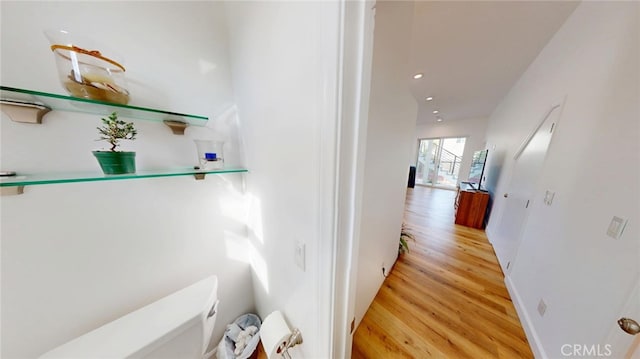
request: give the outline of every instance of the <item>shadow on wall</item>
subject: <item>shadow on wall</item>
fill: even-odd
[[[490,196],[484,223],[486,228],[491,216],[492,207],[495,200],[497,184],[498,180],[500,177],[507,151],[499,149],[493,149],[493,146],[492,149],[489,153],[487,169],[485,172],[486,181],[484,183],[485,188],[490,192]],[[489,144],[487,147],[491,147]]]
[[[248,203],[247,220],[247,226],[249,242],[250,264],[254,274],[254,278],[257,278],[265,294],[269,296],[269,269],[266,261],[261,253],[264,248],[265,241],[264,238],[262,209],[261,200],[250,192],[247,196]]]
[[[246,182],[242,181],[242,188],[229,184],[229,191],[237,201],[222,201],[221,206],[225,215],[238,223],[242,223],[243,232],[225,232],[225,240],[227,248],[227,258],[249,263],[254,276],[267,296],[270,292],[269,271],[267,262],[262,254],[265,246],[262,201],[257,195],[245,190]],[[238,163],[242,168],[247,162],[245,156],[245,150],[240,133],[240,122],[236,105],[230,105],[215,117],[217,121],[209,121],[206,127],[229,135],[222,139],[226,142],[233,141],[230,147],[237,150],[237,153],[231,153],[231,158],[227,157],[232,164]],[[229,207],[228,203],[241,204],[234,208]]]

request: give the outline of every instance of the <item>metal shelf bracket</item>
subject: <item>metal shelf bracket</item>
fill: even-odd
[[[37,124],[41,124],[43,116],[52,110],[50,108],[41,104],[8,99],[0,99],[0,107],[9,117],[12,121],[16,122]]]

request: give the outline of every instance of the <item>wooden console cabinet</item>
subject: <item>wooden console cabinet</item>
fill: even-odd
[[[455,208],[456,208],[455,224],[481,229],[484,229],[484,220],[487,207],[489,200],[489,193],[468,188],[463,183],[462,188],[458,188],[458,194],[456,198]]]

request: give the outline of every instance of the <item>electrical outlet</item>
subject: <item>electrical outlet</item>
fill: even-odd
[[[547,306],[543,299],[540,299],[537,309],[541,317],[543,317],[545,313],[546,312]]]
[[[305,244],[301,242],[296,242],[295,247],[295,262],[298,267],[303,271],[305,271]]]

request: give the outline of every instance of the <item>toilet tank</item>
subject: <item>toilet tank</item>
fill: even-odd
[[[201,358],[208,346],[217,316],[217,290],[218,282],[216,276],[211,276],[111,322],[64,344],[44,354],[39,358],[62,358],[67,359],[82,358]]]

